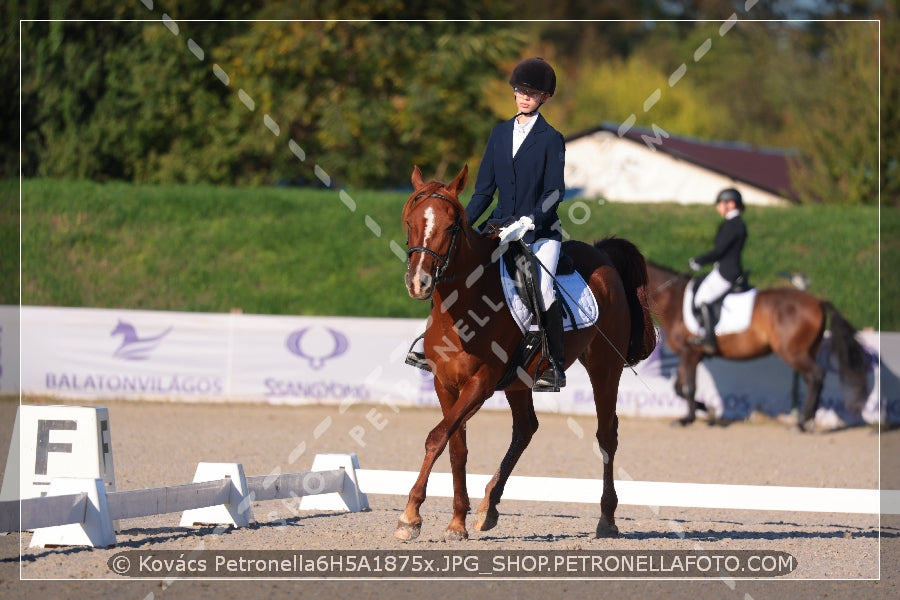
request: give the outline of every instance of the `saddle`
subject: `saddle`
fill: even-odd
[[[708,303],[710,309],[711,321],[710,326],[714,327],[720,320],[723,306],[728,295],[746,292],[753,288],[749,283],[749,270],[741,274],[724,294],[712,302]],[[700,285],[709,273],[696,277],[691,280],[691,286],[692,296],[695,295]],[[702,321],[701,308],[692,303],[693,313],[697,320]]]
[[[546,351],[546,342],[542,318],[540,294],[538,287],[538,266],[531,258],[530,253],[526,252],[523,244],[510,244],[503,256],[504,265],[513,280],[516,291],[526,304],[533,315],[538,329],[525,331],[522,339],[510,359],[506,371],[495,388],[499,390],[508,386],[521,374],[527,375],[524,369],[542,349]],[[568,255],[561,253],[558,262],[556,274],[560,276],[574,273],[575,269],[574,260]],[[574,314],[557,284],[555,283],[557,301],[561,309],[574,321]]]

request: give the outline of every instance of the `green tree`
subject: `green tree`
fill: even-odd
[[[804,158],[802,166],[792,173],[792,183],[803,201],[836,204],[876,204],[878,200],[879,176],[878,49],[878,27],[874,22],[832,23],[827,36],[827,49],[816,58],[818,77],[809,81],[817,101],[807,106],[794,106],[795,113],[803,118],[798,144]]]
[[[881,161],[880,165],[881,181],[881,196],[883,204],[900,208],[900,0],[891,0],[881,23],[880,51],[881,67]],[[898,235],[896,231],[892,233],[895,242]]]
[[[203,137],[184,130],[186,124],[200,126],[211,110],[220,105],[228,92],[209,81],[185,46],[186,38],[170,33],[161,20],[145,22],[85,21],[89,19],[131,19],[161,17],[161,12],[150,13],[142,3],[124,4],[115,0],[102,0],[88,4],[76,2],[31,3],[20,10],[21,25],[22,173],[58,177],[105,179],[109,178],[142,180],[142,174],[157,167],[155,160],[178,145],[203,147]],[[211,19],[232,19],[258,4],[250,0],[239,7],[223,0],[203,0],[191,3],[183,18],[201,16]],[[203,28],[214,39],[227,39],[232,22],[205,22]]]
[[[260,99],[254,112],[269,114],[283,133],[276,137],[264,128],[258,116],[248,118],[240,142],[242,152],[272,157],[271,172],[277,179],[312,178],[310,166],[302,167],[287,148],[285,138],[293,140],[307,158],[350,185],[384,186],[407,182],[414,163],[440,178],[449,170],[459,169],[485,140],[494,122],[482,92],[486,83],[498,77],[498,64],[515,56],[522,42],[514,29],[493,23],[339,22],[255,23],[247,32],[216,51],[216,57],[232,76],[235,85],[251,91]],[[246,116],[246,108],[235,103],[235,111]]]
[[[525,38],[515,25],[488,21],[509,16],[503,5],[484,6],[478,2],[312,2],[296,4],[277,1],[241,4],[241,17],[297,19],[289,22],[227,22],[240,10],[227,3],[210,0],[201,6],[170,7],[171,28],[160,22],[28,22],[23,27],[23,122],[25,154],[22,167],[26,175],[143,181],[240,183],[253,184],[300,179],[315,181],[314,163],[339,181],[360,186],[398,185],[407,182],[413,163],[438,176],[470,159],[494,122],[481,88],[498,75],[498,63],[515,57]],[[395,20],[406,15],[485,19],[474,21],[406,22]],[[129,16],[103,2],[89,13]],[[222,18],[225,22],[186,22],[195,17]]]

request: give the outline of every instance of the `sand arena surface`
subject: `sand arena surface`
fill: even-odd
[[[30,534],[0,536],[0,597],[190,598],[209,595],[224,599],[249,597],[340,598],[477,596],[535,598],[611,593],[630,597],[793,598],[846,597],[897,597],[899,518],[874,515],[706,509],[620,505],[616,515],[621,537],[614,540],[593,540],[600,505],[515,501],[501,502],[499,526],[489,532],[476,532],[469,517],[469,541],[447,543],[442,534],[452,515],[450,498],[429,497],[422,508],[423,526],[420,538],[406,544],[393,539],[393,530],[406,501],[405,495],[369,495],[370,512],[301,511],[280,500],[253,503],[256,525],[241,529],[180,528],[180,513],[122,521],[115,549],[29,548]],[[308,471],[317,452],[356,452],[363,469],[418,471],[426,434],[440,419],[438,410],[379,406],[295,406],[102,402],[109,409],[117,491],[189,483],[199,461],[242,463],[246,476]],[[482,577],[464,581],[444,579],[374,580],[133,580],[116,576],[106,562],[122,550],[174,550],[188,553],[201,546],[209,550],[390,550],[402,551],[613,550],[637,552],[655,550],[725,552],[738,550],[787,552],[796,559],[796,570],[780,579],[686,581],[642,579],[573,580],[548,578],[523,582]],[[876,489],[882,467],[884,489],[900,489],[900,471],[890,475],[879,461],[900,457],[900,430],[878,433],[870,427],[807,435],[792,433],[785,424],[772,421],[737,423],[723,429],[700,422],[687,429],[672,428],[667,420],[621,419],[616,460],[616,480]],[[593,451],[593,418],[540,413],[540,429],[513,474],[573,478],[599,478],[603,464]],[[468,423],[469,473],[493,474],[509,442],[512,418],[504,411],[481,411]],[[3,466],[16,406],[15,401],[0,401]],[[449,472],[449,460],[443,455],[434,471]],[[474,509],[483,494],[482,489],[469,489]]]

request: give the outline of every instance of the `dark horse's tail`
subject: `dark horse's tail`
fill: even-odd
[[[840,379],[846,390],[850,393],[850,397],[845,400],[845,406],[852,415],[859,415],[862,411],[868,394],[867,371],[867,353],[855,337],[856,330],[830,302],[822,300],[821,304],[830,319],[831,344],[833,354],[837,357]]]
[[[595,242],[594,247],[606,253],[613,263],[623,282],[629,307],[631,321],[629,346],[625,358],[627,366],[632,366],[649,356],[657,344],[656,332],[649,307],[647,292],[648,279],[645,258],[636,246],[628,240],[612,237]]]

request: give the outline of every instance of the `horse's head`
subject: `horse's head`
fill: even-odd
[[[110,336],[114,336],[119,334],[123,334],[127,340],[129,337],[133,338],[137,337],[135,329],[131,324],[125,322],[120,319],[117,323],[116,327],[111,331]]]
[[[466,165],[450,184],[433,181],[425,182],[417,165],[412,173],[413,192],[407,201],[402,213],[403,225],[407,232],[408,262],[405,280],[409,295],[414,299],[425,300],[430,298],[437,283],[448,266],[457,244],[457,240],[463,228],[468,226],[464,209],[457,198],[467,183],[468,170]]]

